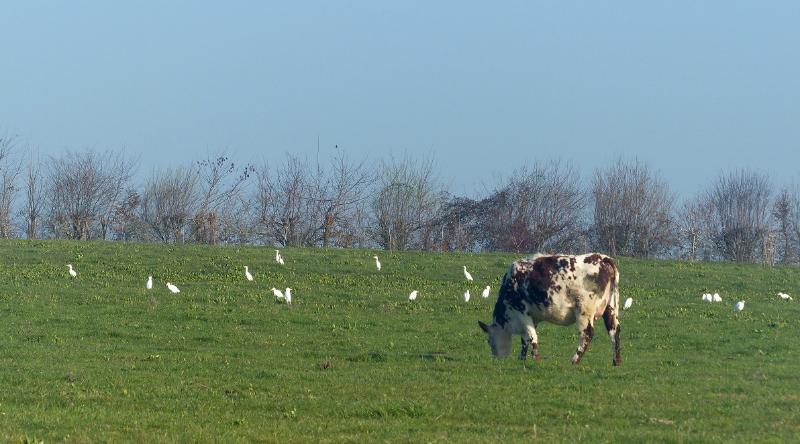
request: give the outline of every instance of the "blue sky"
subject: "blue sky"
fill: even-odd
[[[18,134],[23,146],[36,146],[44,156],[82,149],[119,149],[141,158],[141,174],[158,165],[177,165],[223,149],[242,161],[280,161],[286,151],[314,156],[319,138],[321,155],[331,154],[336,144],[354,157],[385,158],[390,153],[424,156],[434,152],[443,176],[456,191],[469,194],[527,162],[556,157],[574,161],[587,175],[621,156],[640,158],[662,174],[675,191],[686,196],[705,187],[723,169],[747,167],[772,175],[777,185],[797,180],[800,163],[800,1],[551,2],[374,2],[370,1],[310,2],[168,2],[18,1],[0,5],[0,133]]]

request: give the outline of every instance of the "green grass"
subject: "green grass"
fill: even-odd
[[[714,442],[793,441],[800,432],[800,327],[798,302],[783,302],[774,295],[781,290],[799,297],[800,269],[620,259],[622,298],[634,297],[634,307],[621,315],[624,366],[611,367],[611,347],[602,327],[580,366],[569,364],[577,341],[574,328],[542,324],[538,330],[543,360],[524,368],[518,359],[493,360],[476,320],[490,321],[498,282],[514,254],[474,254],[380,253],[384,271],[376,272],[371,250],[286,249],[286,267],[275,264],[273,249],[100,243],[3,241],[0,252],[0,441],[87,441],[446,442],[559,441],[626,442]],[[291,307],[276,302],[269,288],[292,286],[295,300]],[[701,303],[701,293],[719,291],[725,300],[720,304]],[[744,312],[735,317],[730,306],[740,298],[748,301]],[[467,264],[477,281],[467,287],[460,266]],[[169,279],[183,291],[172,296],[163,285]],[[245,282],[242,265],[249,265],[257,281]],[[79,278],[70,281],[65,264],[74,263]],[[493,287],[491,298],[483,301],[479,292],[487,284]],[[156,289],[146,292],[143,282],[153,273]],[[468,287],[474,296],[468,305],[460,297]],[[421,292],[415,303],[406,300],[411,289]]]

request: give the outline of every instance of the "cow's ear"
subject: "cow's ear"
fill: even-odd
[[[478,324],[481,329],[486,333],[489,333],[489,326],[486,324],[480,321],[478,321]]]

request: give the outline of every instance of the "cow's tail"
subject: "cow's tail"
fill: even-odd
[[[608,303],[614,311],[615,313],[619,311],[619,270],[617,270],[617,267],[614,267],[614,279],[611,279],[611,283],[609,284],[610,290],[609,298]]]
[[[620,306],[619,299],[620,299],[618,286],[619,282],[619,273],[616,267],[615,263],[613,267],[614,274],[607,284],[604,290],[607,302],[607,306],[610,307],[615,316],[618,316]]]
[[[609,285],[610,289],[609,309],[604,314],[604,320],[609,334],[611,338],[613,355],[611,363],[615,366],[620,366],[622,361],[621,356],[620,331],[619,316],[619,273],[615,266],[615,271],[614,276]]]

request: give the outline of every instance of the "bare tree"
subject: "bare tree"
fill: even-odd
[[[696,260],[700,258],[710,259],[712,255],[710,239],[710,231],[709,224],[711,213],[713,209],[706,198],[700,195],[684,202],[683,206],[678,215],[678,228],[680,235],[680,246],[683,250],[685,256],[691,260]]]
[[[249,165],[239,166],[228,157],[227,153],[224,152],[197,162],[197,170],[200,178],[201,196],[197,213],[194,219],[194,231],[195,241],[199,243],[216,244],[220,218],[228,218],[228,212],[232,210],[238,202],[244,185],[254,170],[253,166]]]
[[[792,256],[796,264],[800,257],[800,186],[795,185],[791,195],[790,218],[791,233],[790,248],[793,252]]]
[[[276,198],[275,181],[266,161],[263,165],[255,170],[256,178],[256,185],[253,200],[255,203],[255,227],[256,235],[263,243],[271,243],[275,239],[272,235],[273,217],[271,211],[274,207],[274,201]]]
[[[352,231],[357,228],[351,222],[359,209],[359,205],[366,199],[368,186],[372,181],[373,177],[365,166],[365,161],[353,162],[346,157],[344,152],[340,150],[331,162],[331,167],[328,173],[324,175],[323,189],[318,193],[322,216],[322,224],[319,228],[322,246],[327,247],[335,244],[341,247],[343,243],[352,243],[357,234]]]
[[[229,210],[221,213],[222,218],[218,221],[219,225],[218,241],[222,243],[243,245],[255,242],[256,240],[258,218],[256,212],[258,208],[258,202],[253,200],[244,198],[244,196],[238,196],[235,201],[228,204]]]
[[[797,263],[800,259],[800,185],[794,184],[783,189],[776,200],[773,211],[773,216],[777,222],[778,240],[780,243],[780,259],[783,264]]]
[[[719,256],[725,259],[740,262],[756,262],[762,254],[763,245],[770,228],[769,208],[771,187],[768,178],[761,174],[742,169],[736,172],[723,173],[711,187],[707,194],[708,203],[713,209],[709,226],[711,239]]]
[[[665,253],[676,244],[675,227],[671,216],[674,203],[674,196],[667,184],[661,177],[651,172],[646,165],[638,161],[628,161],[620,160],[605,170],[596,169],[593,180],[592,191],[594,199],[594,219],[591,230],[596,247],[613,255],[625,255],[639,257],[645,257]]]
[[[20,162],[15,159],[13,155],[16,142],[16,136],[0,136],[0,238],[8,238],[13,237],[13,232],[12,217],[13,205],[17,191],[16,181],[21,169]]]
[[[262,200],[269,206],[260,211],[262,215],[262,223],[266,226],[271,238],[281,246],[307,246],[313,244],[315,228],[320,225],[318,215],[308,211],[314,206],[308,204],[310,191],[314,189],[308,163],[295,156],[287,155],[286,163],[276,171],[271,171],[265,165],[259,173],[259,187],[263,189],[259,192],[261,196],[269,196],[269,200]]]
[[[439,206],[444,203],[446,195],[434,173],[434,160],[431,158],[418,162],[407,157],[401,160],[392,158],[389,162],[382,162],[379,168],[377,191],[372,200],[373,222],[372,237],[382,248],[389,250],[405,250],[417,244],[421,249],[429,238],[423,231],[431,232]]]
[[[582,186],[579,173],[572,164],[558,160],[550,160],[521,168],[513,172],[507,182],[478,203],[475,208],[478,221],[478,235],[484,248],[495,251],[534,252],[540,251],[561,252],[575,251],[579,246],[580,234],[584,227],[583,213],[586,206],[586,193]]]
[[[200,199],[198,189],[199,176],[195,168],[183,168],[162,170],[152,173],[145,186],[139,210],[139,219],[146,225],[151,236],[164,243],[181,243],[185,241],[186,233],[192,220],[192,215],[196,214]]]
[[[110,227],[111,231],[114,235],[114,239],[123,241],[142,240],[146,239],[144,225],[138,215],[141,204],[141,197],[136,189],[129,189],[124,192],[124,197],[115,204],[110,219]]]
[[[788,264],[794,261],[794,252],[792,246],[792,223],[791,219],[792,203],[792,198],[788,188],[783,188],[778,195],[773,206],[772,216],[773,216],[777,225],[777,240],[779,244],[779,256],[781,263]]]
[[[68,153],[58,158],[51,157],[47,165],[47,194],[50,211],[51,224],[57,235],[62,234],[73,239],[91,239],[96,232],[101,238],[106,236],[111,213],[116,202],[131,177],[134,162],[125,159],[121,153],[110,151],[103,153],[96,153],[92,151],[86,151],[82,153]],[[66,228],[63,233],[60,228]]]
[[[26,163],[25,170],[25,205],[22,212],[25,223],[26,234],[28,239],[35,239],[38,237],[39,227],[38,223],[42,212],[42,206],[45,198],[40,158],[34,154],[35,150],[29,150],[30,155]]]
[[[480,208],[479,202],[466,197],[448,195],[439,209],[438,213],[434,219],[431,232],[432,232],[431,249],[442,251],[474,251],[480,249],[481,245],[480,240],[483,236],[479,222]]]

